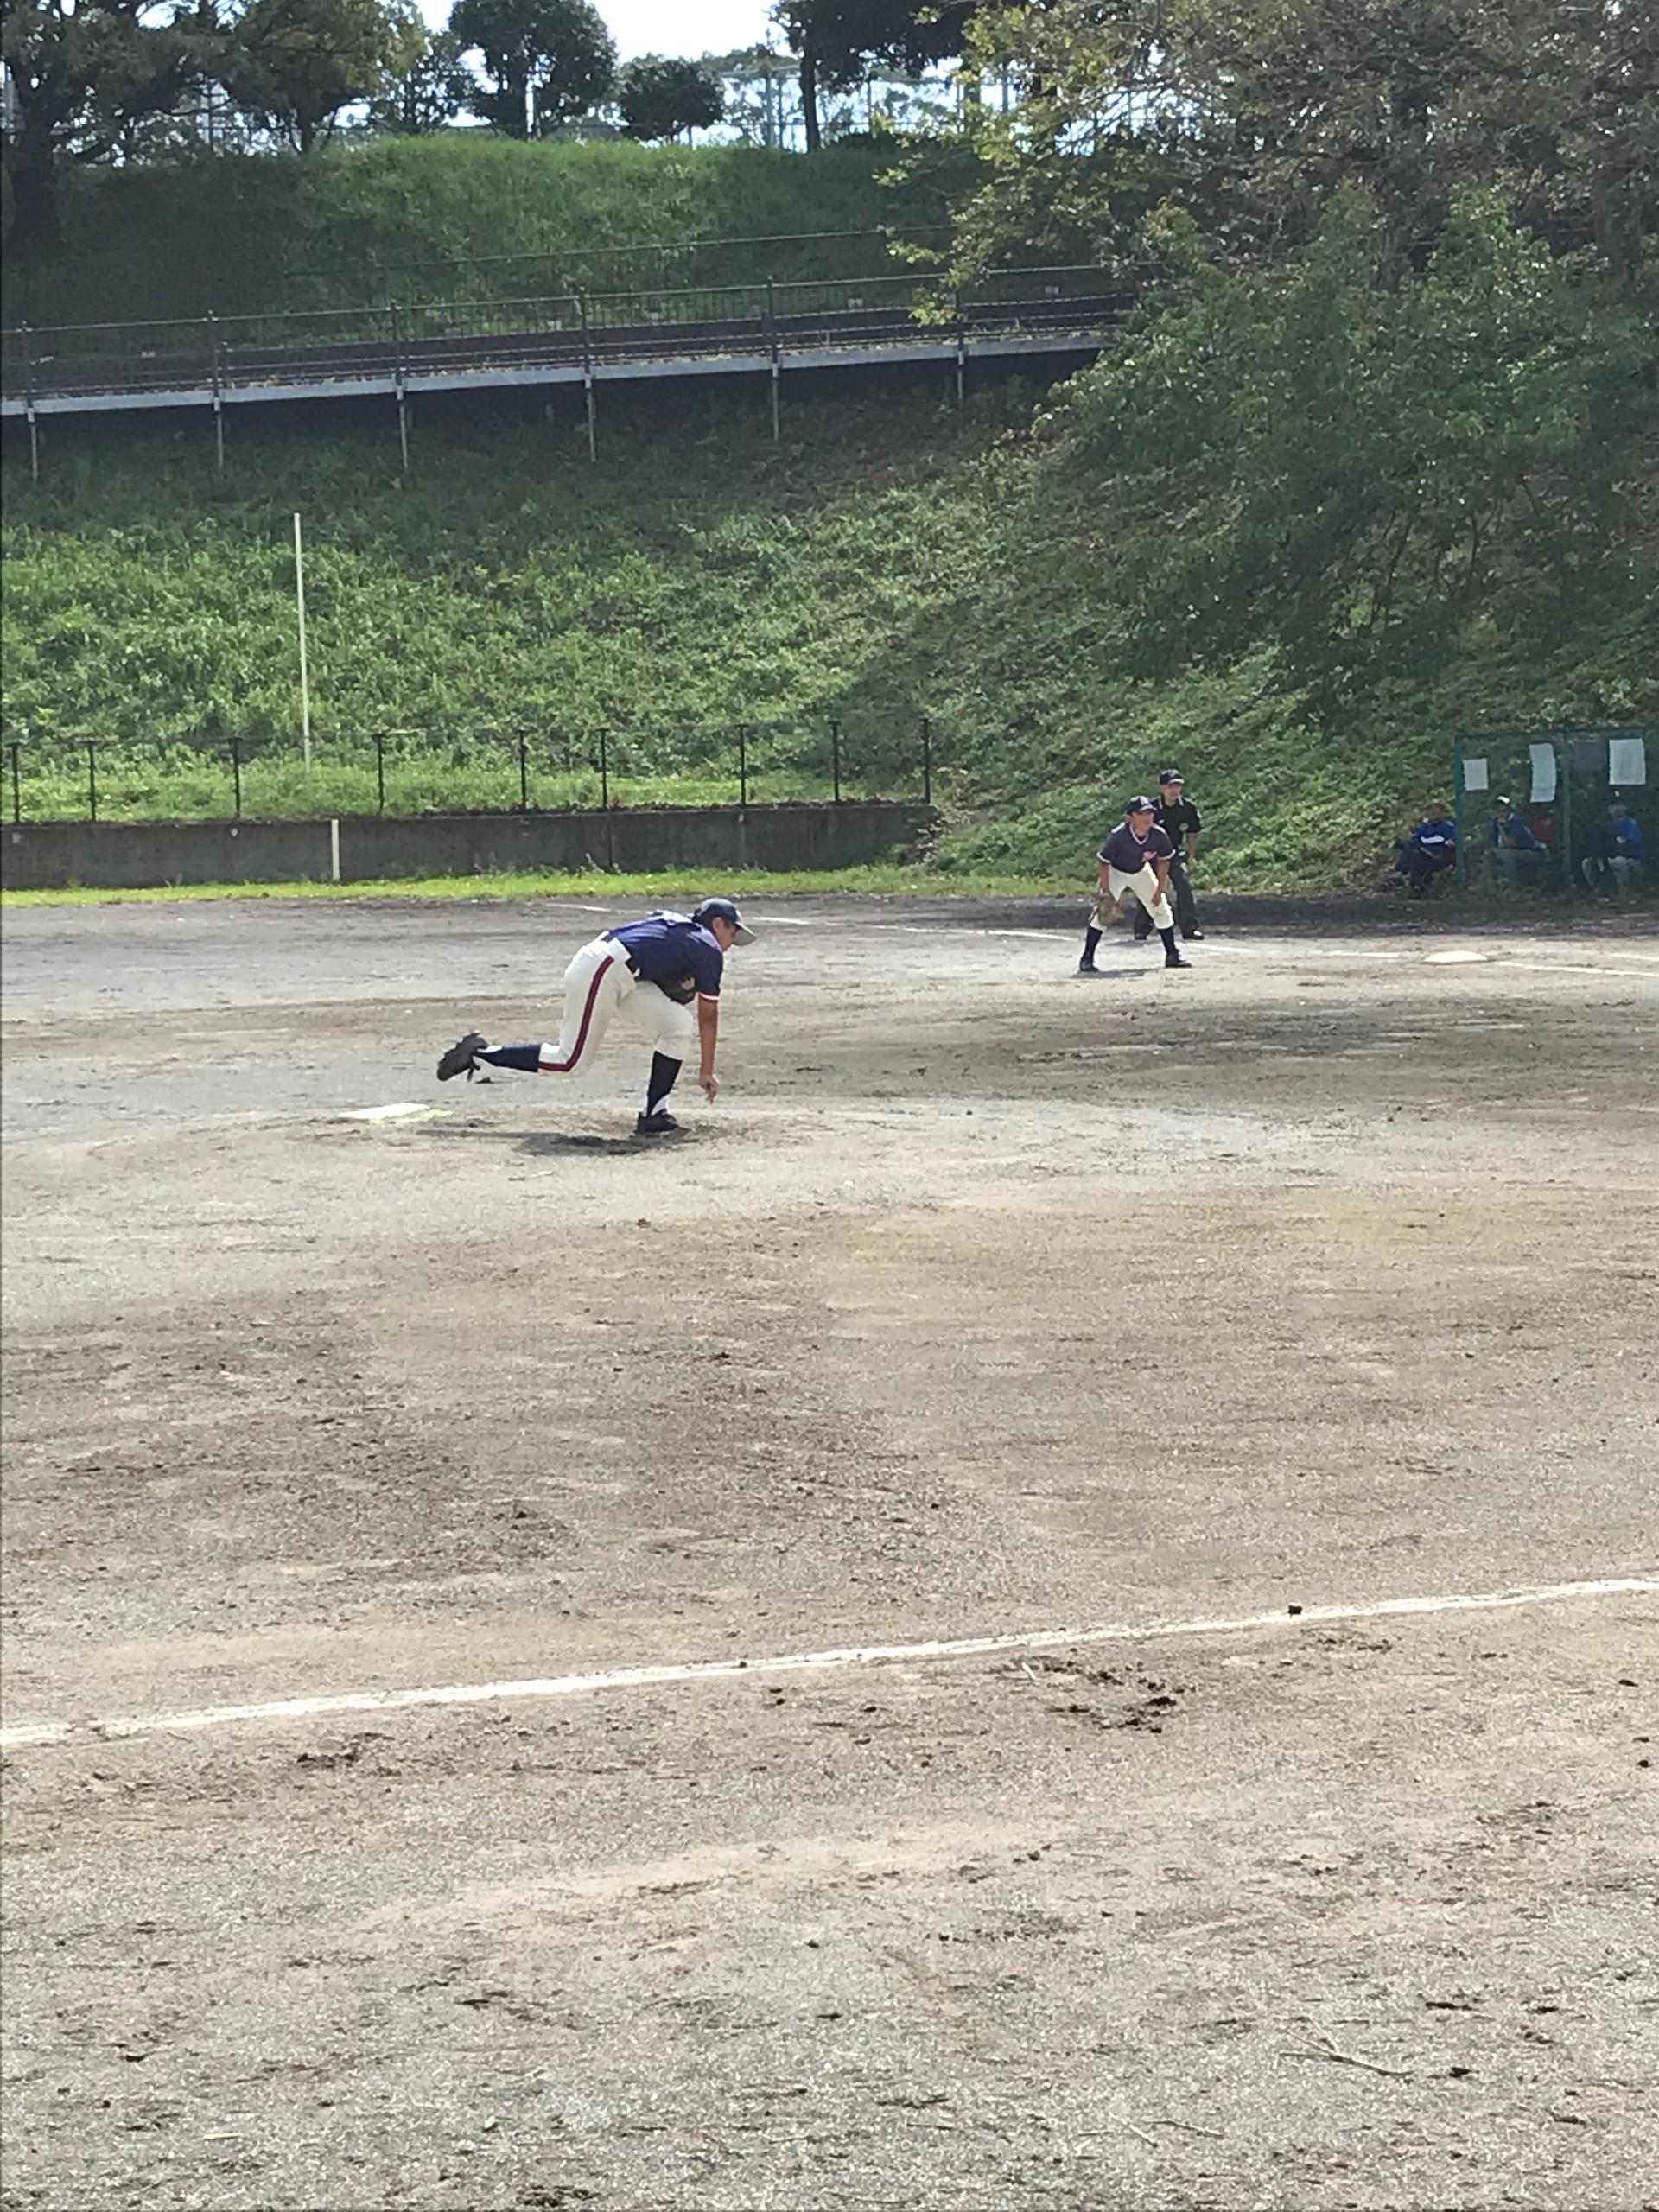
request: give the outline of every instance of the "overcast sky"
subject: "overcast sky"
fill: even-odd
[[[694,56],[707,52],[721,53],[765,41],[770,0],[695,0],[690,7],[675,0],[597,0],[598,8],[616,41],[623,60],[644,53]],[[422,0],[423,11],[429,22],[438,27],[447,22],[454,0]]]

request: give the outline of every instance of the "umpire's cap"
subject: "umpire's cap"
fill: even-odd
[[[695,923],[704,924],[715,918],[723,920],[733,929],[734,944],[741,945],[753,943],[754,933],[742,924],[736,905],[729,899],[715,897],[702,901],[696,907],[691,918]]]

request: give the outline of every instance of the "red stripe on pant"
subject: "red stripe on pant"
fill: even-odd
[[[541,1059],[538,1063],[538,1072],[546,1073],[570,1072],[579,1062],[587,1042],[598,990],[604,977],[614,962],[614,955],[604,960],[594,972],[589,988],[574,1051],[569,1059],[563,1062]]]

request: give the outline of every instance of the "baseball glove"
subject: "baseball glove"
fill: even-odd
[[[658,987],[671,1001],[683,1005],[690,1004],[696,995],[695,977],[688,973],[683,976],[658,979]]]

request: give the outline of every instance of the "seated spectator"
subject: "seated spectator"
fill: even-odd
[[[1544,848],[1512,799],[1499,798],[1489,833],[1489,866],[1495,882],[1514,887],[1523,880],[1536,880],[1544,858]]]
[[[1528,818],[1528,826],[1542,850],[1552,855],[1556,851],[1559,841],[1559,833],[1554,815],[1545,807],[1535,806]]]
[[[1610,804],[1606,823],[1596,825],[1587,842],[1588,849],[1580,867],[1583,878],[1592,893],[1603,891],[1616,896],[1639,883],[1644,874],[1644,845],[1641,830],[1621,800]]]
[[[1410,898],[1424,898],[1432,881],[1455,865],[1457,856],[1456,824],[1450,814],[1444,810],[1421,822],[1409,837],[1397,844],[1395,872],[1406,876]]]

